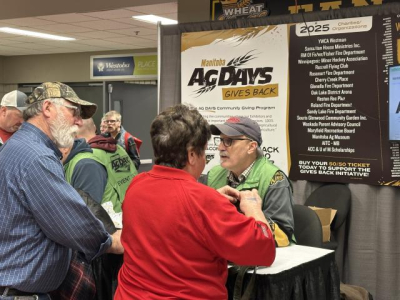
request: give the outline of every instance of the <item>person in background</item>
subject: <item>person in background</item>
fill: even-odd
[[[63,150],[68,154],[64,166],[66,179],[74,188],[82,190],[90,195],[96,202],[100,203],[113,219],[114,223],[117,228],[122,228],[122,217],[121,206],[125,196],[126,191],[132,179],[137,173],[135,166],[124,149],[117,144],[116,140],[110,137],[108,138],[101,135],[96,135],[96,126],[91,118],[82,121],[82,125],[78,129],[74,143],[71,149]]]
[[[119,273],[117,291],[114,300],[132,299],[227,299],[227,292],[225,287],[228,260],[243,265],[271,265],[275,258],[275,245],[272,232],[261,209],[261,200],[256,191],[239,192],[229,187],[223,187],[217,191],[196,181],[205,167],[205,151],[207,142],[211,135],[209,125],[197,110],[181,104],[168,109],[157,116],[152,123],[150,132],[155,158],[155,164],[150,172],[141,173],[134,178],[127,192],[123,205],[123,231],[121,240],[125,249],[123,265]],[[239,202],[244,215],[239,213],[231,202]]]
[[[5,94],[1,101],[0,108],[0,147],[11,137],[14,132],[18,130],[21,125],[23,121],[22,112],[25,108],[25,102],[27,98],[26,94],[17,90],[15,90],[6,94]]]
[[[218,142],[218,148],[220,156],[220,166],[216,166],[209,171],[206,180],[208,186],[217,189],[223,186],[228,185],[238,190],[257,189],[259,195],[263,200],[262,208],[267,219],[272,223],[276,223],[283,232],[285,236],[279,241],[278,246],[287,246],[292,239],[294,230],[293,207],[293,201],[291,184],[285,174],[279,168],[268,161],[263,155],[261,148],[262,141],[261,130],[258,123],[246,117],[238,116],[229,118],[224,124],[211,125],[211,131],[213,135],[219,135]]]
[[[58,148],[71,147],[78,127],[82,122],[82,118],[89,118],[96,112],[96,105],[80,99],[69,86],[58,82],[46,82],[37,87],[29,97],[23,115],[25,121],[17,132],[0,148],[0,241],[0,294],[4,300],[19,299],[49,299],[48,293],[58,288],[66,279],[67,273],[82,264],[72,260],[74,253],[81,253],[84,260],[88,262],[106,252],[122,254],[123,250],[120,240],[120,230],[111,236],[106,231],[103,225],[90,211],[75,189],[65,181],[63,169],[60,160],[62,156]]]
[[[113,221],[115,228],[122,228],[122,217],[121,206],[125,196],[125,193],[132,179],[137,173],[134,165],[126,152],[121,146],[117,145],[115,139],[96,135],[96,127],[92,118],[82,120],[82,124],[78,129],[74,143],[72,148],[62,149],[64,159],[64,167],[66,179],[75,189],[80,190],[87,194],[95,201],[102,206]],[[103,300],[112,300],[117,286],[117,275],[123,261],[122,255],[106,254],[95,259],[92,263],[92,268],[94,275],[96,287],[96,294],[94,299]]]
[[[115,139],[116,139],[118,144],[124,148],[135,165],[136,169],[138,170],[140,165],[140,161],[139,150],[141,144],[141,140],[138,139],[125,130],[121,124],[121,114],[116,111],[109,111],[103,116],[104,122],[107,126],[107,132],[104,136],[110,136]]]
[[[107,133],[107,125],[104,121],[104,116],[101,120],[100,127],[99,125],[100,130],[100,134],[104,134]]]

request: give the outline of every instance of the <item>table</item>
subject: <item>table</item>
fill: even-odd
[[[335,251],[318,248],[296,245],[291,246],[282,248],[277,248],[275,261],[271,267],[259,267],[256,272],[255,279],[255,284],[251,293],[249,299],[262,300],[322,300],[340,300],[340,280],[337,266],[335,260]],[[228,299],[233,299],[235,283],[237,276],[237,272],[234,268],[230,268],[227,283]],[[252,276],[253,271],[248,271],[243,278],[243,291],[247,287]]]

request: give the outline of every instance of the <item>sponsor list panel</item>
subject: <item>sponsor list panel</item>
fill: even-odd
[[[290,105],[289,128],[292,163],[290,174],[291,179],[299,179],[325,181],[370,183],[377,184],[381,177],[381,138],[377,80],[378,64],[384,64],[384,57],[380,57],[375,45],[382,42],[382,30],[372,22],[372,17],[325,21],[291,26],[290,45]]]

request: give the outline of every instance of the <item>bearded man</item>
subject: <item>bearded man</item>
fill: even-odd
[[[59,148],[71,147],[75,134],[83,118],[89,118],[96,112],[96,105],[80,99],[70,87],[58,82],[46,82],[37,87],[27,100],[27,107],[23,113],[25,122],[0,150],[0,241],[0,294],[4,300],[15,299],[49,299],[48,293],[58,288],[65,278],[70,267],[72,253],[81,253],[84,260],[88,262],[106,252],[120,254],[124,252],[119,240],[120,230],[110,236],[102,224],[91,212],[74,188],[65,181]]]

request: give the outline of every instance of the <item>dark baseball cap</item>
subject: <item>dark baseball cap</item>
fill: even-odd
[[[26,102],[29,105],[39,101],[41,101],[52,98],[62,98],[76,104],[80,105],[82,113],[81,114],[82,119],[87,119],[92,117],[95,113],[97,109],[97,105],[88,101],[80,99],[72,88],[65,84],[58,82],[45,82],[38,86],[27,99]]]
[[[244,135],[253,140],[257,142],[259,147],[262,143],[262,139],[260,126],[254,121],[247,117],[239,116],[235,116],[230,118],[223,124],[216,124],[210,126],[212,134],[215,135],[220,135],[221,133],[228,136],[237,136]]]

